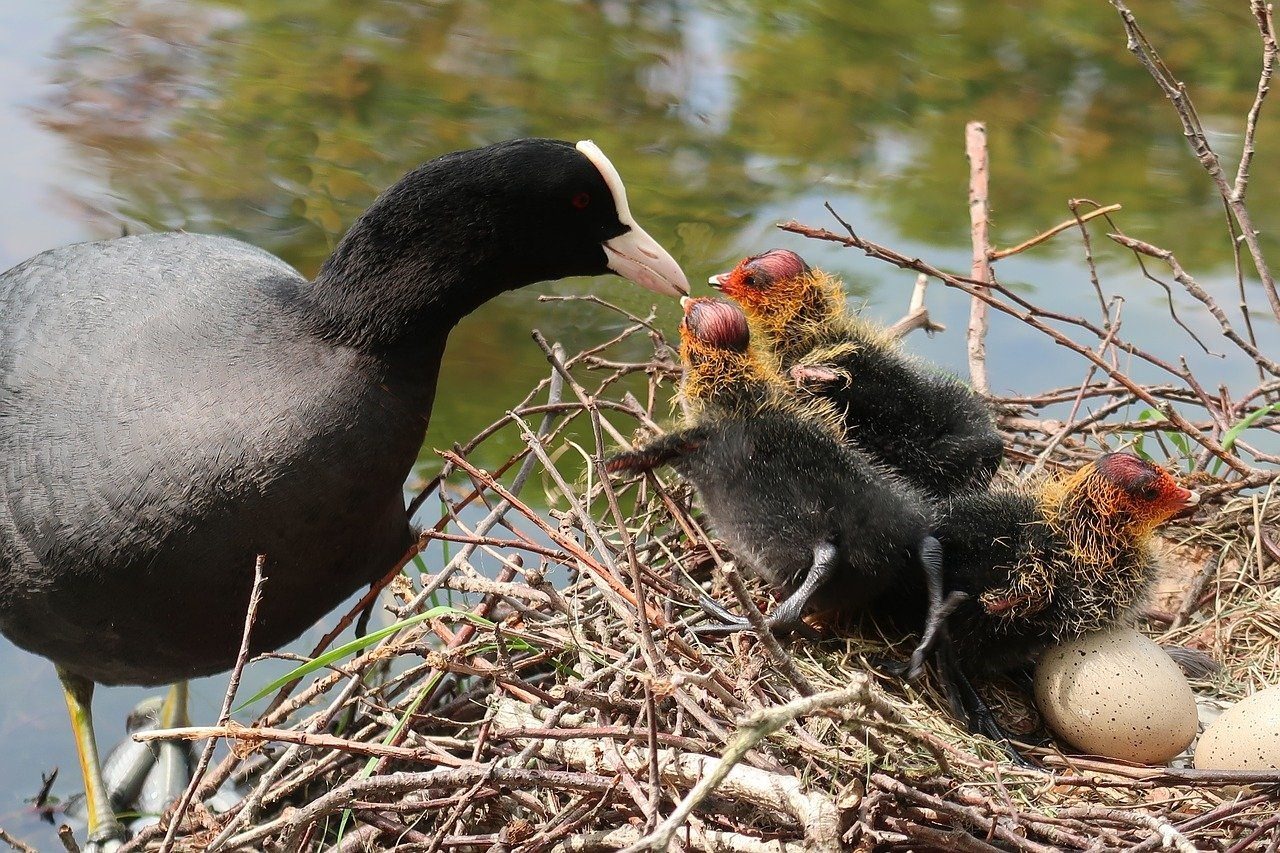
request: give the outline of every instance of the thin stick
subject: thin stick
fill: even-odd
[[[1060,233],[1074,226],[1085,223],[1092,219],[1118,211],[1122,209],[1122,204],[1117,203],[1101,207],[1087,213],[1061,223],[1011,248],[991,251],[988,256],[990,261],[996,261],[1022,252],[1048,240]]]
[[[653,832],[626,849],[625,853],[642,853],[647,850],[662,851],[668,850],[675,834],[692,813],[729,775],[745,754],[765,738],[787,726],[799,717],[847,705],[867,706],[871,695],[868,679],[859,678],[853,687],[815,694],[794,700],[784,705],[762,711],[745,721],[717,763],[682,800],[675,810]],[[829,801],[818,799],[821,795],[816,792],[808,796],[809,806],[816,807],[806,828],[810,843],[818,842],[834,831],[838,836],[839,826],[839,813]]]
[[[240,648],[224,697],[218,720],[218,727],[226,727],[230,719],[232,705],[245,667],[248,662],[252,627],[255,621],[265,581],[264,570],[266,555],[260,553],[255,560],[254,579],[247,607]],[[209,766],[217,743],[217,737],[211,737],[205,745],[195,771],[172,816],[160,849],[162,853],[171,851],[183,818],[192,801]]]
[[[2,828],[0,828],[0,840],[10,845],[13,849],[19,853],[39,853],[36,849],[26,844],[10,834]]]
[[[374,742],[367,743],[320,733],[265,727],[247,727],[229,723],[221,723],[217,726],[177,728],[140,732],[135,735],[135,739],[144,742],[155,740],[208,740],[210,744],[223,737],[251,746],[269,742],[289,743],[303,746],[337,750],[357,755],[381,758],[391,758],[406,762],[443,764],[457,767],[469,766],[470,762],[457,759],[435,750],[405,747]]]
[[[966,154],[970,167],[969,193],[968,197],[973,251],[972,279],[985,284],[992,281],[988,186],[988,158],[985,123],[975,121],[967,123],[965,132]],[[986,303],[976,298],[971,300],[967,345],[971,383],[975,391],[984,396],[991,395],[986,363],[985,340],[988,325]]]
[[[1261,367],[1276,376],[1280,376],[1280,363],[1262,354],[1257,347],[1240,336],[1235,330],[1226,314],[1208,292],[1193,278],[1188,274],[1171,251],[1116,233],[1108,233],[1109,238],[1137,253],[1164,261],[1170,266],[1174,279],[1186,289],[1189,294],[1203,304],[1217,321],[1224,336],[1238,347]]]
[[[917,275],[907,312],[904,316],[885,330],[887,335],[894,338],[901,338],[915,329],[924,329],[929,335],[946,329],[945,325],[932,320],[925,304],[925,298],[929,277],[921,273]]]
[[[81,853],[81,849],[75,840],[73,832],[69,826],[65,824],[58,827],[57,833],[59,840],[63,846],[67,853]]]

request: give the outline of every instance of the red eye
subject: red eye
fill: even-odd
[[[584,209],[590,204],[590,195],[585,192],[579,192],[573,197],[572,202],[573,206],[579,210]]]

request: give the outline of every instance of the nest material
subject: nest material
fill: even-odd
[[[182,817],[176,849],[267,850],[548,850],[676,849],[725,851],[1238,849],[1253,836],[1271,838],[1279,774],[1217,774],[1073,757],[1053,747],[1031,749],[1050,773],[1014,769],[995,744],[964,731],[931,681],[911,684],[880,676],[870,662],[895,650],[870,628],[829,631],[824,641],[775,641],[766,634],[704,639],[687,630],[703,588],[734,608],[769,607],[769,595],[745,583],[691,510],[688,489],[670,472],[626,483],[602,479],[594,464],[638,429],[656,429],[676,372],[669,347],[647,319],[637,319],[607,344],[565,360],[549,351],[552,375],[491,429],[444,457],[440,518],[423,536],[431,574],[410,567],[390,584],[379,607],[398,620],[419,620],[347,656],[277,700],[252,726],[192,731],[227,738],[239,747],[201,780],[208,791],[246,762],[259,762],[252,793],[231,812],[213,816],[197,804]],[[1172,573],[1148,613],[1146,629],[1158,639],[1203,647],[1226,665],[1217,681],[1195,684],[1201,697],[1226,703],[1280,677],[1277,568],[1251,532],[1280,515],[1267,493],[1233,498],[1191,526],[1169,528]],[[1028,698],[1003,685],[985,685],[998,714],[1013,730],[1032,731],[1039,724]],[[503,434],[521,437],[525,446],[497,471],[483,471],[468,459]],[[529,473],[544,491],[549,512],[534,509],[517,494]],[[159,828],[135,838],[134,850],[160,847]],[[647,335],[658,355],[639,352]]]

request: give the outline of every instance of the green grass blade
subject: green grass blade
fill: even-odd
[[[291,681],[305,676],[372,645],[400,630],[445,615],[457,615],[483,626],[492,626],[490,622],[453,607],[438,606],[379,629],[331,650],[300,666],[271,682],[235,709],[239,711],[273,693]]]
[[[1230,450],[1242,432],[1248,429],[1260,420],[1270,414],[1280,411],[1280,401],[1260,408],[1250,413],[1229,429],[1223,436],[1222,445],[1224,449]]]

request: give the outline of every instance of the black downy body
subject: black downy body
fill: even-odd
[[[872,609],[886,597],[914,601],[927,629],[909,670],[917,673],[937,628],[937,615],[925,617],[926,601],[935,613],[941,605],[941,562],[937,540],[931,536],[931,510],[923,495],[841,440],[787,396],[773,393],[781,378],[765,381],[745,375],[721,375],[689,427],[665,435],[633,451],[616,454],[607,461],[608,471],[644,472],[668,463],[693,484],[717,535],[752,572],[789,595],[768,618],[774,630],[797,629],[807,605],[846,612]],[[714,347],[736,346],[746,356],[748,336],[745,318],[735,306],[711,300],[690,300],[681,334],[687,340],[702,333]],[[688,370],[698,370],[686,348],[682,347]]]
[[[848,440],[936,501],[989,485],[1005,450],[987,403],[957,379],[905,353],[882,329],[850,313],[839,281],[810,267],[794,252],[776,249],[745,259],[730,273],[713,277],[713,284],[747,307],[747,313],[771,334],[782,371],[793,379],[801,392],[811,393],[832,405],[842,416]]]

